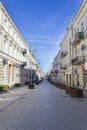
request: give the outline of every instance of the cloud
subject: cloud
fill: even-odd
[[[29,40],[30,42],[35,43],[42,43],[53,44],[58,45],[58,42],[53,40],[54,41],[50,40],[43,40],[39,39],[35,39],[33,40]]]
[[[63,34],[59,35],[57,36],[59,37],[53,37],[41,35],[30,35],[27,40],[28,43],[39,44],[37,43],[46,44],[59,46],[60,43],[62,38],[63,38]],[[29,38],[30,36],[30,40]]]

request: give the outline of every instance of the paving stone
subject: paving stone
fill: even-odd
[[[9,92],[2,95],[0,95],[1,98],[8,98],[9,100],[4,100],[0,100],[0,130],[87,130],[87,97],[85,97],[82,99],[80,99],[72,98],[65,94],[64,90],[60,90],[60,89],[55,87],[48,82],[49,81],[44,80],[40,85],[36,85],[34,90],[29,90],[26,85],[26,87],[24,87],[13,90],[13,92]],[[9,98],[13,98],[13,100],[10,100],[11,99]]]

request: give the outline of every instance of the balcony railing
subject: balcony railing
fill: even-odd
[[[61,56],[61,58],[63,58],[68,54],[67,51],[62,51]]]
[[[58,72],[58,70],[55,70],[56,75]]]
[[[73,38],[72,44],[76,44],[77,42],[77,44],[81,42],[80,41],[84,39],[84,32],[77,32],[75,35],[74,40]]]
[[[84,63],[84,57],[82,56],[78,56],[74,58],[73,58],[71,62],[73,63],[71,64],[75,64],[73,65]]]
[[[27,49],[23,48],[22,47],[22,51],[23,55],[27,53]]]
[[[67,65],[61,65],[61,69],[67,69]]]

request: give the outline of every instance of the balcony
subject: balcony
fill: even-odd
[[[61,58],[63,58],[68,54],[67,51],[62,51],[61,56]]]
[[[28,63],[23,61],[21,65],[22,65],[22,67],[26,66],[27,64]]]
[[[61,69],[67,69],[67,65],[61,65]]]
[[[24,56],[27,52],[27,49],[23,48],[22,47],[22,52]]]
[[[73,38],[72,44],[79,44],[80,42],[80,41],[84,39],[84,32],[77,32],[75,35],[74,40]]]
[[[73,65],[79,64],[78,65],[82,63],[84,63],[84,59],[83,56],[78,56],[74,58],[71,60],[71,61]]]
[[[55,70],[56,75],[58,72],[58,70]]]

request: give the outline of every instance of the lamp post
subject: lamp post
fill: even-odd
[[[30,55],[30,63],[29,61],[30,65],[30,83],[32,83],[32,71],[31,62],[32,64],[31,60],[31,56],[32,54],[30,50],[29,49]]]

